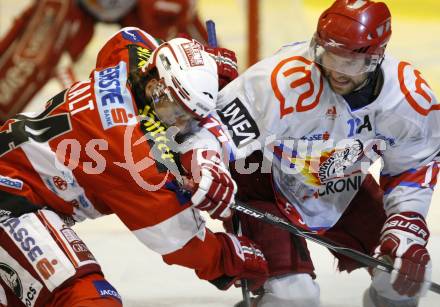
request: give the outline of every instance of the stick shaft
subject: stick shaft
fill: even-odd
[[[214,48],[218,47],[216,32],[215,25],[214,21],[210,20],[207,20],[206,23],[207,32],[208,36],[208,43],[210,47],[214,47]]]
[[[384,271],[389,273],[393,270],[393,266],[381,260],[353,249],[339,246],[338,244],[315,233],[301,228],[290,223],[283,219],[268,213],[257,210],[238,200],[231,207],[235,210],[278,227],[286,230],[293,234],[312,241],[338,253],[346,256],[364,265]],[[436,293],[440,294],[440,285],[431,281],[430,290]]]

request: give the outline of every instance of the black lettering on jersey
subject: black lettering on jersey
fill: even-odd
[[[352,191],[358,191],[362,183],[362,177],[360,176],[356,176],[354,177],[349,177],[331,181],[326,182],[319,190],[318,192],[320,197],[327,195]]]
[[[178,160],[178,155],[171,150],[171,142],[172,140],[168,138],[165,125],[159,121],[154,112],[152,108],[147,104],[144,109],[140,110],[140,114],[144,116],[144,120],[142,120],[141,125],[141,129],[144,133],[150,148],[152,156],[154,159],[158,172],[166,172],[173,169],[176,164],[176,160]]]
[[[358,126],[356,133],[361,133],[363,129],[367,129],[368,131],[372,131],[372,126],[368,115],[365,115],[364,117],[364,121],[362,125]]]
[[[0,157],[10,151],[22,145],[31,139],[39,143],[47,142],[54,138],[71,130],[70,114],[66,113],[62,113],[50,116],[48,115],[65,101],[65,94],[67,90],[64,90],[53,98],[48,101],[46,109],[36,117],[30,117],[20,114],[13,118],[14,122],[9,125],[9,129],[2,132],[0,132]]]
[[[140,108],[145,104],[145,88],[147,79],[144,73],[142,73],[140,68],[144,67],[147,63],[153,51],[134,44],[127,45],[129,57],[129,70],[128,81],[132,89],[137,106]]]
[[[236,146],[239,147],[244,145],[248,143],[252,140],[258,138],[260,134],[258,127],[254,120],[246,108],[240,100],[237,98],[230,103],[218,112],[218,114],[222,121],[228,128],[228,130],[232,131],[232,138]]]
[[[143,67],[146,66],[149,59],[152,53],[152,51],[150,50],[134,44],[127,46],[129,53],[129,71],[131,72]]]

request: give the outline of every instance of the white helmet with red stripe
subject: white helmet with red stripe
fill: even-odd
[[[215,109],[218,92],[218,81],[217,66],[215,61],[203,48],[198,42],[182,38],[176,38],[162,44],[155,50],[150,58],[149,66],[156,68],[160,79],[175,98],[180,102],[183,107],[197,118],[203,118],[211,111]]]

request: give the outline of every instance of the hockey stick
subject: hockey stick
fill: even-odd
[[[248,281],[245,279],[241,279],[240,282],[242,293],[243,301],[240,302],[234,305],[234,307],[251,307],[251,301],[250,294],[248,286]],[[242,235],[241,229],[240,222],[238,215],[233,215],[232,220],[232,226],[234,233],[238,235]]]
[[[218,45],[216,33],[215,24],[213,20],[207,20],[205,24],[206,24],[206,26],[208,37],[208,45],[211,47],[218,47]],[[251,307],[251,301],[249,293],[248,284],[247,280],[243,279],[240,280],[241,284],[243,299],[242,306],[245,307]]]
[[[334,242],[317,234],[294,225],[283,219],[266,212],[263,212],[253,208],[240,201],[236,200],[235,204],[231,205],[231,208],[235,209],[235,210],[283,229],[293,234],[304,238],[326,247],[331,250],[340,254],[348,257],[366,266],[378,269],[385,272],[390,273],[393,271],[393,266],[383,261],[358,251],[350,248],[339,246]],[[440,285],[431,281],[429,290],[430,290],[440,295]]]
[[[208,37],[208,44],[209,46],[214,48],[218,47],[218,45],[216,33],[215,24],[213,20],[207,20],[206,22],[206,26]]]

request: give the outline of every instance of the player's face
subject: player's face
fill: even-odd
[[[324,73],[330,85],[334,92],[341,95],[345,95],[350,93],[354,90],[360,87],[365,81],[367,79],[368,73],[363,73],[356,75],[351,75],[340,72],[341,68],[338,72],[338,67],[345,68],[350,67],[352,71],[357,71],[359,67],[364,66],[363,59],[349,59],[338,56],[330,52],[325,52],[322,56],[321,60]],[[328,68],[330,67],[335,67],[335,69]]]
[[[181,133],[185,133],[188,132],[191,126],[191,122],[195,119],[194,118],[191,113],[185,110],[171,92],[167,90],[163,83],[153,78],[147,85],[145,90],[147,95],[151,98],[153,102],[153,106],[154,110],[160,121],[169,127],[174,126],[178,128]]]

